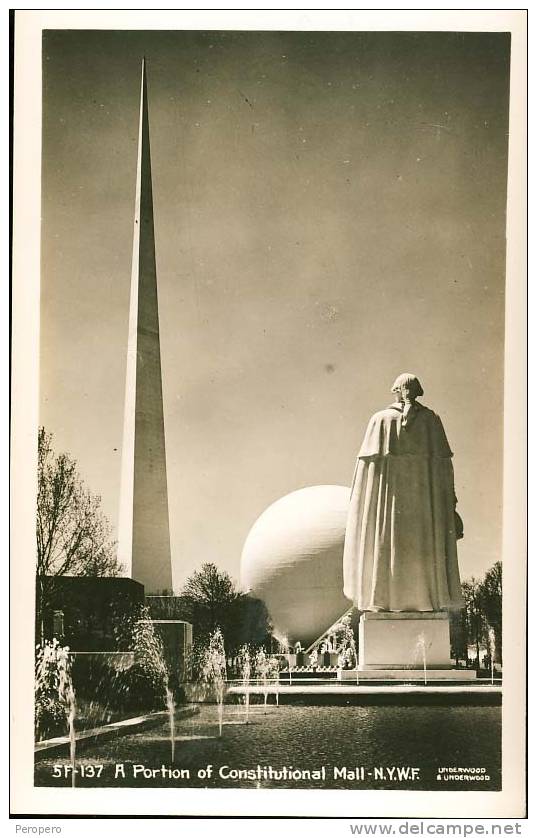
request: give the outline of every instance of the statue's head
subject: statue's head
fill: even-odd
[[[391,391],[397,395],[400,401],[413,401],[420,396],[422,396],[424,392],[418,378],[414,374],[408,373],[401,373],[396,379],[391,389]]]

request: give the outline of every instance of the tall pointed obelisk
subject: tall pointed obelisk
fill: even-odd
[[[122,461],[120,507],[118,533],[118,559],[134,579],[144,584],[146,595],[172,589],[172,578],[161,369],[151,167],[146,72],[145,57],[142,66],[140,114],[135,204],[131,286]]]

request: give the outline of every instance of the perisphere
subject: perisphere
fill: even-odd
[[[241,584],[244,589],[265,602],[273,623],[275,636],[292,644],[300,641],[304,649],[329,628],[351,607],[351,602],[343,595],[343,550],[350,493],[350,488],[337,485],[320,485],[299,489],[272,503],[255,522],[246,539],[241,558]]]

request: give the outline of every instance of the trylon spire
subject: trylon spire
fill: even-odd
[[[132,268],[124,420],[120,506],[118,534],[118,559],[133,578],[145,586],[146,594],[172,589],[172,580],[161,368],[150,146],[146,69],[145,56],[142,67],[140,113],[134,222]]]

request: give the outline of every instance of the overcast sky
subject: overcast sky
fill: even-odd
[[[508,128],[508,37],[504,34],[119,32],[49,31],[44,36],[41,420],[54,435],[55,448],[75,456],[88,487],[102,495],[103,509],[115,527],[118,515],[141,57],[147,62],[174,589],[205,560],[214,562],[238,580],[241,548],[252,523],[271,502],[296,488],[323,483],[350,485],[356,455],[370,414],[391,402],[390,386],[400,371],[416,372],[426,392],[421,401],[440,413],[453,451],[457,494],[466,532],[458,551],[462,576],[480,575],[500,557],[501,517],[505,211]]]

